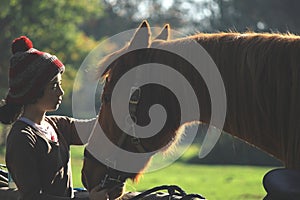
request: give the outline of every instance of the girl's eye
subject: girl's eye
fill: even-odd
[[[54,89],[54,90],[58,88],[58,83],[54,83],[52,89]]]
[[[61,87],[61,83],[54,83],[52,87],[53,90],[55,90],[59,88],[60,85]]]
[[[110,96],[106,95],[103,95],[102,101],[105,103],[109,103],[110,101]]]

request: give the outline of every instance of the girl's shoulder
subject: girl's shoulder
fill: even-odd
[[[27,124],[21,121],[16,121],[12,126],[9,133],[7,138],[7,142],[8,144],[11,142],[16,144],[20,142],[28,141],[28,139],[31,143],[35,143],[37,138],[36,131],[34,128]]]

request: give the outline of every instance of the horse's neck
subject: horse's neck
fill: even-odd
[[[220,72],[226,89],[227,109],[227,114],[223,130],[244,140],[260,148],[277,157],[282,158],[282,153],[279,147],[280,134],[278,130],[274,130],[274,123],[279,122],[276,118],[276,116],[270,116],[273,112],[270,110],[276,106],[275,104],[265,92],[268,92],[269,88],[265,87],[261,78],[267,74],[263,74],[263,70],[268,70],[269,66],[265,66],[259,63],[262,59],[261,55],[263,55],[262,49],[256,48],[250,48],[243,45],[240,43],[246,42],[240,39],[237,41],[236,36],[229,34],[228,37],[221,37],[217,35],[207,37],[203,36],[195,39],[206,49],[216,64]],[[200,85],[199,89],[202,90],[204,87]],[[205,100],[202,107],[204,106],[208,100]],[[252,62],[253,66],[250,66]]]

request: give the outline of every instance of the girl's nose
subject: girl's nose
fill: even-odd
[[[64,95],[64,91],[62,87],[60,85],[58,92],[59,92],[59,96],[63,96]]]

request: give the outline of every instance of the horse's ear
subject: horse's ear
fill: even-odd
[[[150,27],[147,21],[145,19],[140,25],[134,35],[130,42],[129,48],[145,48],[149,46],[150,44],[151,32]]]
[[[169,40],[170,36],[170,26],[169,24],[165,24],[165,25],[161,31],[155,39],[156,40],[167,40],[165,41]]]

